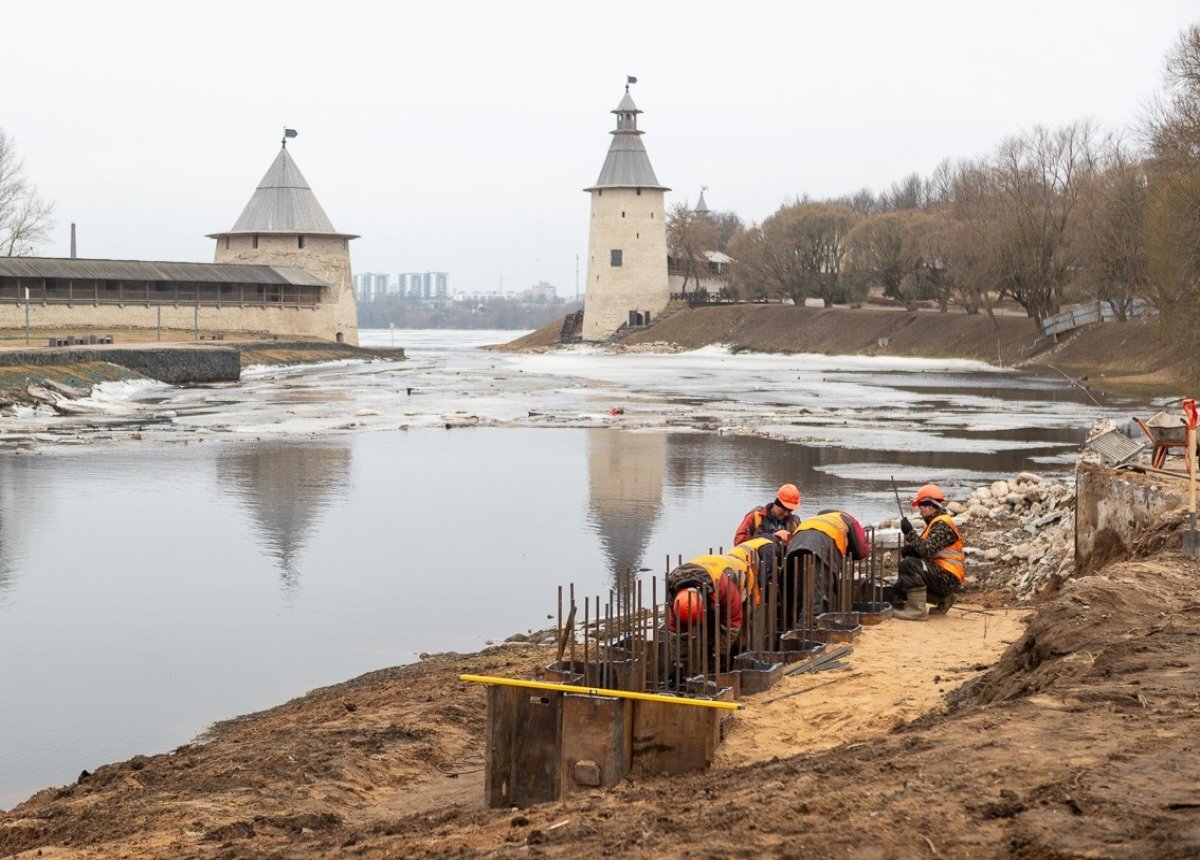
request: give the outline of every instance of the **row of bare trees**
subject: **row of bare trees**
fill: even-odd
[[[1040,128],[1003,142],[989,157],[952,164],[945,162],[927,180],[913,175],[878,197],[865,191],[833,201],[790,200],[761,222],[739,229],[729,241],[729,254],[736,259],[734,286],[744,298],[821,299],[827,307],[836,302],[860,303],[872,287],[906,303],[932,299],[943,311],[956,304],[970,313],[991,312],[998,301],[1012,300],[1037,322],[1057,312],[1069,297],[1089,296],[1110,303],[1118,316],[1129,314],[1134,296],[1144,293],[1147,281],[1144,237],[1145,163],[1118,139],[1100,137],[1091,125],[1082,121],[1055,130]]]
[[[910,305],[920,300],[933,301],[943,312],[956,305],[969,313],[991,313],[1005,299],[1019,305],[1037,325],[1070,302],[1104,302],[1120,320],[1128,318],[1138,301],[1163,311],[1183,336],[1192,331],[1200,347],[1200,25],[1186,29],[1167,59],[1166,91],[1133,143],[1082,121],[1054,129],[1038,127],[1002,142],[993,153],[977,159],[942,163],[928,178],[913,174],[877,195],[866,189],[836,200],[791,199],[760,223],[736,227],[721,248],[734,258],[732,289],[742,297],[860,303],[872,288]],[[702,261],[704,248],[715,248],[715,223],[681,207],[672,212],[667,241],[675,259]],[[736,216],[724,212],[724,225],[737,222]]]

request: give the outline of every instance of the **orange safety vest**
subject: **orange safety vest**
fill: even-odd
[[[796,530],[798,532],[804,530],[816,530],[833,540],[843,558],[847,552],[849,528],[840,512],[832,512],[812,517],[800,523]]]
[[[715,586],[726,570],[730,570],[744,602],[753,594],[757,596],[758,592],[754,571],[749,563],[739,556],[728,554],[724,555],[704,555],[691,559],[689,563],[701,566],[709,573]]]
[[[749,583],[748,590],[743,593],[752,593],[755,605],[761,604],[761,592],[759,584],[762,579],[759,551],[762,546],[774,543],[772,538],[759,537],[748,540],[729,550],[728,555],[743,561],[749,571]]]
[[[959,582],[963,582],[965,574],[965,560],[964,541],[952,517],[948,514],[943,513],[936,516],[927,523],[921,537],[923,541],[928,535],[933,523],[942,520],[948,524],[956,536],[955,542],[940,550],[932,560],[934,564],[956,577]]]

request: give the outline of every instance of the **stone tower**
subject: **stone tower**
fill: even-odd
[[[645,325],[665,309],[669,300],[664,194],[668,189],[658,183],[640,136],[644,133],[637,128],[638,109],[631,98],[627,84],[623,98],[616,109],[617,127],[597,182],[585,190],[591,194],[591,213],[582,340],[593,341],[605,340],[624,325]]]
[[[329,283],[316,312],[317,318],[303,327],[319,338],[358,345],[358,330],[348,241],[359,237],[337,232],[287,150],[285,136],[282,148],[231,230],[209,235],[217,241],[214,262],[296,267],[305,270]],[[298,328],[288,325],[285,330]]]

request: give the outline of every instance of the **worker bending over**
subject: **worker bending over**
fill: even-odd
[[[743,622],[743,606],[747,596],[742,590],[751,591],[754,583],[744,562],[727,555],[704,555],[676,567],[667,575],[668,631],[698,634],[702,624],[706,627],[712,664],[719,671],[728,671],[736,654],[736,646]],[[693,672],[697,667],[688,667]]]
[[[849,513],[833,509],[824,509],[819,514],[801,522],[789,538],[786,549],[786,570],[798,572],[790,576],[792,589],[803,586],[799,572],[804,564],[812,564],[814,571],[814,594],[807,596],[814,614],[832,611],[837,602],[838,586],[843,574],[846,559],[861,560],[870,554],[870,545],[861,523]],[[802,594],[798,599],[784,599],[785,608],[805,605],[805,598]],[[788,618],[789,626],[798,622],[799,618]]]
[[[936,484],[925,484],[917,493],[912,505],[917,508],[926,525],[919,537],[906,516],[900,519],[904,540],[894,594],[898,600],[906,600],[906,608],[893,612],[894,617],[903,620],[923,621],[927,619],[927,601],[936,601],[935,614],[944,614],[949,610],[962,586],[965,573],[965,556],[963,539],[954,520],[945,510],[945,494]]]

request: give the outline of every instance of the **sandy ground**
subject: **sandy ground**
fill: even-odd
[[[746,698],[747,708],[739,713],[717,756],[718,767],[750,764],[792,754],[809,753],[878,736],[941,706],[946,692],[982,674],[1024,631],[1024,620],[1032,613],[1015,609],[984,609],[962,602],[948,614],[925,624],[890,622],[870,627],[854,642],[850,669],[787,677],[768,691]]]

